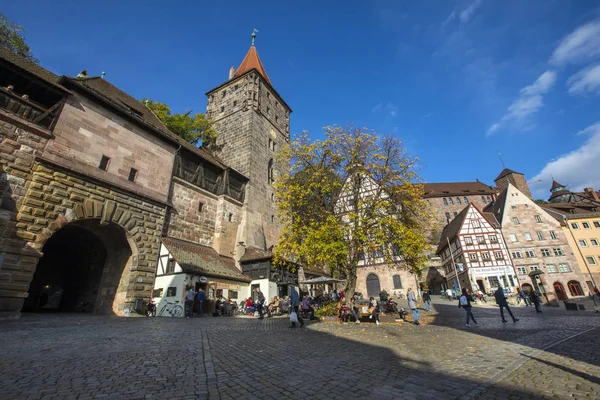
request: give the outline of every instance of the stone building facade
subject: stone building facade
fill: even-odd
[[[586,280],[582,274],[573,248],[569,245],[568,237],[562,229],[560,223],[541,207],[531,200],[529,196],[522,192],[509,182],[505,190],[500,193],[495,204],[485,209],[493,214],[501,224],[503,234],[510,252],[513,264],[522,288],[529,290],[533,288],[540,291],[551,304],[557,305],[559,301],[581,296],[588,293],[588,289],[574,291],[568,289],[575,286],[583,287]]]
[[[529,198],[533,200],[533,198],[526,180],[524,174],[506,168],[496,177],[495,182],[498,193],[499,193],[507,188],[509,184],[515,187],[522,193]]]

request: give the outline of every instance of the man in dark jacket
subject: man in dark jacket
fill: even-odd
[[[501,286],[500,285],[494,294],[494,295],[496,299],[496,303],[499,305],[501,314],[502,322],[509,322],[505,319],[503,309],[506,308],[509,314],[513,320],[513,322],[517,322],[520,319],[516,319],[513,314],[508,304],[507,299]]]
[[[259,313],[259,319],[263,319],[264,318],[263,313],[263,307],[265,300],[264,294],[261,292],[260,288],[256,288],[257,298],[257,300],[255,304],[257,309]]]
[[[460,308],[462,307],[466,312],[466,327],[470,327],[470,318],[476,325],[477,323],[472,312],[471,296],[467,288],[462,288],[462,294],[459,299],[459,303],[458,307]]]

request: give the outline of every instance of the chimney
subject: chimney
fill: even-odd
[[[600,202],[600,197],[599,197],[597,192],[592,188],[584,188],[584,192],[595,201]]]
[[[235,71],[235,67],[233,66],[232,65],[229,71],[229,80],[230,80],[234,77]]]

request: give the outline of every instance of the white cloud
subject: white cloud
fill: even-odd
[[[472,3],[465,9],[459,14],[460,23],[463,25],[469,22],[476,10],[481,4],[483,0],[476,0]]]
[[[372,108],[372,112],[374,113],[378,111],[382,108],[383,104],[381,102],[379,103]]]
[[[573,32],[563,38],[553,53],[550,60],[551,64],[560,65],[584,61],[600,55],[600,20],[596,20],[576,28]]]
[[[579,148],[569,153],[563,155],[547,163],[541,171],[534,177],[530,181],[531,190],[538,197],[548,198],[550,186],[552,178],[565,185],[572,191],[580,191],[586,187],[600,188],[600,168],[593,167],[600,164],[600,121],[578,132],[578,135],[590,135],[589,139]]]
[[[600,63],[587,67],[573,75],[568,79],[567,83],[569,87],[568,91],[572,94],[579,94],[596,93],[600,92]]]
[[[521,89],[519,96],[508,108],[506,113],[498,122],[493,124],[487,131],[488,136],[492,135],[502,128],[508,126],[513,129],[522,131],[530,127],[531,123],[529,117],[543,107],[543,95],[547,93],[553,86],[556,81],[556,73],[553,71],[546,71],[538,77],[534,83]]]
[[[396,117],[398,113],[399,107],[396,105],[392,103],[387,103],[385,107],[386,110],[391,117]]]

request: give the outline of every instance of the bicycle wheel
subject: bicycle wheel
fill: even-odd
[[[183,307],[179,305],[175,305],[177,306],[174,306],[171,312],[171,315],[174,317],[178,317],[182,315],[183,311]]]

